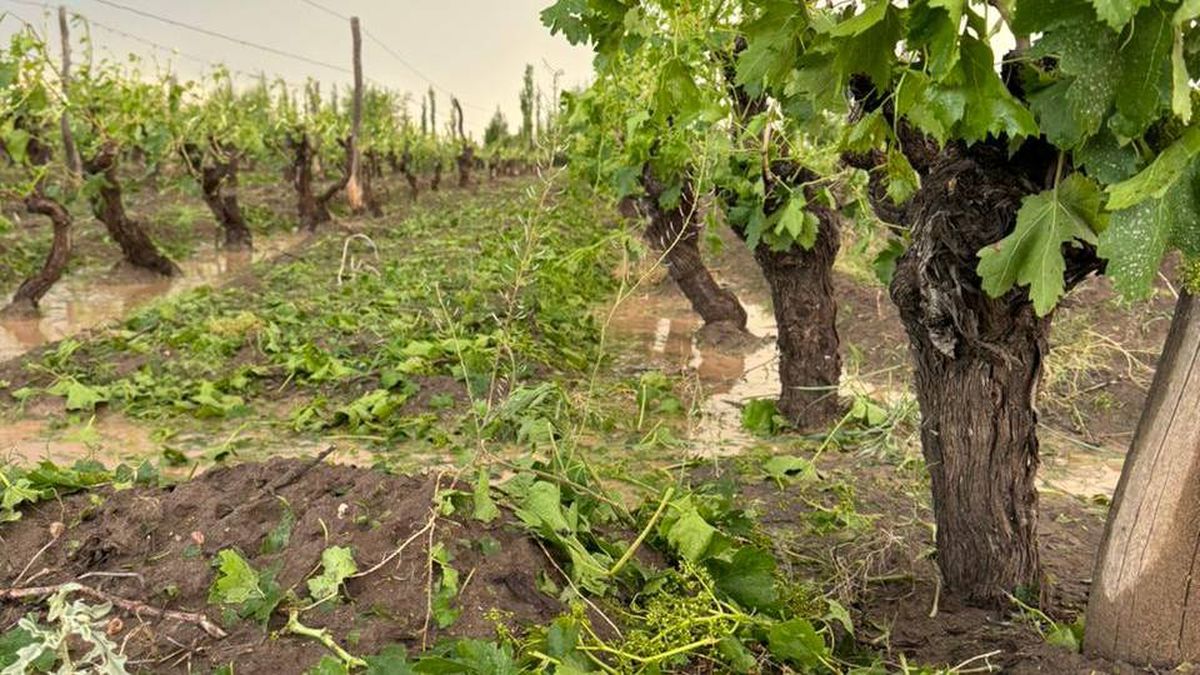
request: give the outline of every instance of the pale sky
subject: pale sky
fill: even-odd
[[[537,16],[553,0],[313,0],[337,14],[359,16],[365,29],[422,74],[418,76],[366,35],[363,42],[364,76],[381,84],[419,96],[428,89],[427,77],[437,85],[439,127],[448,119],[450,92],[463,101],[467,130],[478,138],[498,104],[514,130],[520,123],[518,96],[525,63],[534,64],[536,79],[548,98],[551,90],[551,69],[561,69],[560,89],[586,84],[591,74],[591,50],[570,46],[561,35],[552,37]],[[196,57],[240,71],[265,72],[301,84],[309,75],[322,80],[323,95],[331,82],[350,83],[350,74],[268,53],[170,25],[92,0],[63,0],[69,11],[82,14],[93,22],[92,37],[98,51],[107,50],[120,57],[130,52],[167,63],[184,79],[198,76],[207,69]],[[349,69],[351,62],[350,24],[302,0],[112,0],[118,4]],[[40,0],[0,0],[0,10],[24,19],[40,29],[49,25],[49,37],[57,48],[57,18],[51,15],[48,23]],[[0,23],[0,36],[6,38],[16,24],[7,19]],[[134,39],[151,41],[178,50],[177,56]],[[83,60],[82,50],[76,50],[75,61]],[[419,102],[412,110],[419,117]],[[112,28],[134,37],[116,34]]]

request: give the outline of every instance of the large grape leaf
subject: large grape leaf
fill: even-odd
[[[977,270],[983,281],[983,288],[990,295],[997,297],[1007,292],[1015,285],[1027,286],[1036,312],[1043,316],[1053,308],[1064,291],[1065,262],[1062,251],[1063,245],[1078,242],[1097,243],[1097,232],[1103,228],[1100,212],[1101,194],[1096,182],[1080,174],[1072,174],[1063,180],[1053,189],[1025,198],[1017,216],[1016,227],[1010,235],[979,252],[980,261]]]
[[[989,134],[996,135],[1004,134],[1012,138],[1038,134],[1038,127],[1031,113],[1012,96],[994,68],[993,52],[987,44],[975,38],[963,37],[960,44],[961,56],[958,67],[961,71],[960,88],[966,100],[965,111],[957,133],[969,143],[985,139]]]
[[[773,0],[763,4],[761,14],[742,26],[742,33],[747,42],[746,48],[739,56],[736,68],[737,82],[746,88],[751,95],[756,95],[762,91],[763,84],[782,81],[796,65],[800,44],[797,38],[807,24],[803,5],[783,0]]]
[[[1150,6],[1138,13],[1131,31],[1121,36],[1124,40],[1119,53],[1120,63],[1116,83],[1116,104],[1117,114],[1110,123],[1117,134],[1129,138],[1139,137],[1158,118],[1161,111],[1169,104],[1172,84],[1171,59],[1174,31],[1170,16],[1158,6]]]
[[[1063,149],[1077,148],[1092,136],[1098,133],[1114,102],[1116,88],[1113,76],[1119,65],[1117,56],[1119,47],[1118,36],[1089,18],[1069,25],[1064,29],[1049,32],[1031,48],[1030,55],[1035,58],[1054,57],[1059,80],[1053,85],[1030,95],[1031,108],[1040,121],[1042,130],[1051,142]]]
[[[1196,185],[1197,167],[1194,161],[1162,196],[1145,199],[1112,214],[1109,226],[1100,237],[1098,254],[1108,262],[1105,274],[1112,278],[1115,288],[1123,295],[1133,300],[1149,296],[1163,257],[1173,244],[1186,252],[1197,252],[1200,247],[1196,240],[1200,235],[1200,211],[1197,207]]]
[[[912,4],[910,11],[908,26],[907,43],[911,49],[923,51],[927,56],[927,70],[934,79],[941,79],[950,72],[957,63],[960,55],[959,46],[960,25],[963,11],[962,0],[929,0]]]
[[[866,27],[852,26],[855,32],[842,36],[834,36],[836,47],[835,62],[841,81],[846,81],[851,75],[866,74],[880,90],[889,89],[891,82],[891,68],[896,59],[895,50],[884,45],[895,45],[903,35],[903,24],[900,13],[890,2],[883,2],[883,16]]]
[[[1060,26],[1083,20],[1094,20],[1095,12],[1086,0],[1021,0],[1016,3],[1011,26],[1012,31],[1018,35],[1028,35],[1049,31]]]

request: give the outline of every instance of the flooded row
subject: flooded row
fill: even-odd
[[[182,276],[170,278],[123,266],[110,270],[85,270],[68,274],[50,289],[39,305],[39,315],[34,317],[0,317],[0,362],[14,358],[44,344],[57,341],[108,322],[122,319],[139,307],[155,299],[219,282],[259,261],[272,258],[297,246],[307,237],[307,232],[258,237],[253,251],[206,250],[178,263],[184,272]]]

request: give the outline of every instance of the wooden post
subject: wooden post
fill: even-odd
[[[347,147],[349,174],[347,186],[347,195],[352,213],[357,215],[365,212],[366,207],[362,182],[361,154],[359,144],[362,120],[363,86],[361,52],[361,35],[359,18],[355,16],[350,18],[353,47],[353,66],[354,86],[352,108],[352,122],[349,142]]]
[[[70,100],[69,86],[70,74],[70,46],[68,20],[65,7],[60,5],[58,9],[58,19],[60,34],[62,56],[61,75],[61,81],[64,99]],[[70,173],[77,181],[81,175],[81,160],[71,132],[68,116],[65,109],[60,118],[60,123],[65,155],[65,160]]]
[[[1092,583],[1086,621],[1084,648],[1086,654],[1168,669],[1181,663],[1200,661],[1200,535],[1200,367],[1200,303],[1186,292],[1177,303],[1174,319],[1113,500]]]

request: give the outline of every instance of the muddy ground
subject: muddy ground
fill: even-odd
[[[201,673],[234,662],[238,673],[303,673],[328,652],[313,640],[278,634],[286,618],[275,612],[264,630],[253,621],[225,619],[209,601],[217,552],[230,547],[240,552],[256,570],[277,569],[276,579],[282,590],[305,596],[304,583],[319,568],[323,551],[330,546],[350,546],[363,575],[347,581],[343,597],[306,612],[301,621],[353,639],[346,647],[359,654],[373,654],[394,643],[418,652],[446,636],[494,639],[499,625],[519,636],[527,625],[546,623],[565,610],[558,601],[537,589],[539,575],[553,579],[558,575],[543,549],[507,518],[488,525],[469,519],[433,518],[434,492],[454,485],[449,476],[398,477],[364,469],[281,459],[259,464],[218,467],[173,488],[114,491],[108,488],[29,508],[21,521],[1,531],[0,587],[48,586],[75,580],[112,595],[160,607],[205,614],[226,627],[230,636],[216,640],[195,624],[150,616],[123,615],[123,624],[109,636],[126,646],[132,673]],[[447,631],[429,621],[428,556],[430,542],[443,542],[464,582],[455,603],[462,613]],[[264,552],[268,537],[287,521],[293,521],[287,543],[277,552]],[[29,609],[23,604],[0,605],[0,626],[10,626]],[[55,522],[67,525],[56,541],[49,535]],[[398,553],[398,542],[411,542]],[[281,487],[296,472],[303,472]]]

